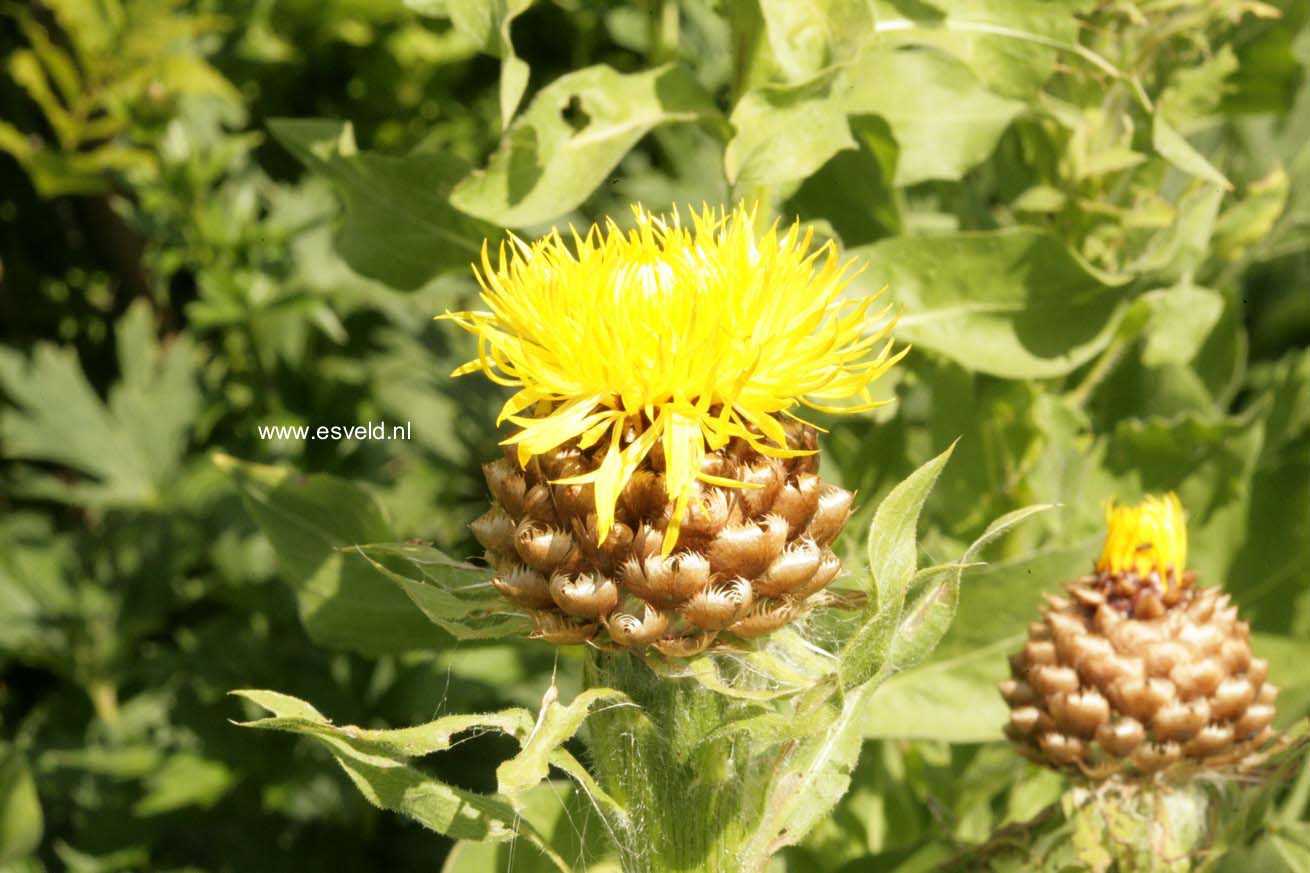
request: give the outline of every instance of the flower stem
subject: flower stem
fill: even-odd
[[[741,849],[759,816],[767,768],[748,754],[744,736],[714,736],[715,730],[741,714],[742,703],[710,691],[691,679],[674,680],[657,676],[636,655],[593,652],[584,672],[587,687],[610,687],[627,693],[640,708],[619,707],[594,714],[589,724],[589,746],[599,781],[626,809],[630,823],[620,848],[623,873],[672,873],[676,871],[703,871],[707,873],[754,873],[741,866]]]

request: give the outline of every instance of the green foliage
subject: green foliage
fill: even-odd
[[[203,36],[221,27],[214,16],[191,14],[179,0],[115,0],[100,4],[64,0],[48,4],[59,27],[51,30],[31,10],[12,3],[3,8],[27,39],[27,45],[7,55],[7,73],[37,106],[55,141],[45,143],[7,121],[0,122],[0,149],[18,159],[43,197],[109,191],[113,172],[150,173],[157,168],[151,129],[173,101],[186,95],[212,95],[231,102],[239,98],[234,88],[197,48]]]
[[[1310,10],[1304,2],[1135,3],[662,0],[608,4],[512,0],[285,0],[63,0],[0,6],[0,704],[0,868],[28,871],[392,869],[613,871],[634,863],[627,796],[594,778],[598,724],[641,736],[644,709],[581,689],[582,658],[519,638],[529,623],[492,594],[465,525],[486,504],[479,465],[496,454],[498,390],[446,375],[474,349],[431,316],[476,303],[468,265],[503,234],[631,218],[627,208],[757,200],[763,222],[801,217],[866,265],[849,294],[886,288],[912,353],[876,390],[891,406],[822,422],[824,476],[859,491],[856,514],[838,545],[851,571],[838,585],[845,605],[728,656],[646,660],[664,688],[723,705],[695,754],[668,767],[716,766],[729,749],[761,765],[733,840],[778,870],[1095,869],[1107,819],[1079,821],[1064,781],[1022,762],[999,739],[1005,709],[994,688],[1044,593],[1090,566],[1108,500],[1174,488],[1187,508],[1194,570],[1233,594],[1279,687],[1281,727],[1309,714],[1310,508]],[[1225,786],[1212,807],[1230,825],[1209,863],[1222,872],[1305,870],[1310,771],[1293,759],[1262,792]],[[410,440],[269,438],[259,428],[380,422],[411,424]],[[258,702],[292,738],[236,730],[226,719],[255,717]],[[252,686],[292,693],[237,702],[224,693]],[[440,838],[378,808],[398,810],[458,839]],[[300,698],[361,727],[338,728]]]

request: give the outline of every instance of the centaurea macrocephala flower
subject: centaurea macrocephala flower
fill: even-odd
[[[738,436],[765,456],[791,457],[779,417],[800,404],[831,412],[873,408],[867,385],[901,359],[886,336],[892,321],[870,333],[867,326],[887,314],[888,306],[870,317],[873,299],[847,300],[840,295],[852,274],[831,243],[813,248],[811,231],[794,225],[782,233],[776,225],[756,240],[752,213],[742,208],[727,214],[705,208],[685,228],[676,214],[667,220],[637,209],[635,227],[626,233],[612,222],[572,237],[572,247],[556,232],[530,245],[512,236],[494,264],[485,245],[479,277],[487,310],[447,316],[479,338],[479,357],[455,371],[458,375],[479,370],[498,383],[520,389],[505,403],[500,416],[522,428],[505,442],[515,445],[520,463],[576,438],[581,449],[608,440],[603,465],[571,481],[595,483],[599,538],[608,535],[618,494],[653,447],[660,445],[667,460],[668,491],[677,504],[664,547],[671,548],[694,479],[728,485],[699,470],[703,456]],[[641,436],[622,446],[624,425],[639,422]],[[856,397],[858,404],[841,409],[832,402]]]
[[[626,230],[611,222],[566,237],[556,231],[531,244],[512,236],[495,254],[485,245],[478,274],[484,310],[444,315],[478,337],[478,355],[454,374],[478,373],[515,390],[499,414],[518,429],[505,440],[516,463],[487,468],[496,506],[474,528],[500,573],[498,587],[522,606],[607,624],[612,638],[625,637],[608,613],[633,596],[658,613],[677,613],[701,630],[720,631],[742,621],[753,605],[806,589],[830,554],[825,547],[849,514],[850,496],[834,501],[834,486],[821,486],[814,470],[815,430],[796,415],[802,406],[832,412],[851,412],[876,407],[868,386],[906,354],[892,345],[889,307],[843,295],[854,272],[830,242],[815,246],[812,231],[797,224],[756,232],[754,212],[740,207],[730,212],[706,207],[685,222],[676,214],[663,218],[635,208],[635,226]],[[689,603],[708,592],[731,595],[734,607],[699,612]],[[630,618],[644,627],[670,624],[644,615]],[[758,581],[771,570],[795,585]],[[817,529],[823,494],[830,508]]]

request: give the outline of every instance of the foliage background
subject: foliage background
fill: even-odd
[[[228,723],[252,715],[227,690],[271,686],[310,700],[340,723],[382,726],[539,700],[552,672],[576,683],[577,657],[536,644],[456,644],[338,545],[420,537],[457,556],[474,552],[465,524],[484,503],[478,464],[493,454],[496,391],[446,375],[471,344],[429,318],[473,299],[468,266],[483,238],[625,215],[635,199],[653,208],[758,198],[786,220],[799,215],[868,263],[856,291],[888,284],[915,352],[884,387],[893,406],[829,426],[824,473],[862,494],[847,540],[854,550],[881,494],[959,435],[961,442],[926,509],[920,539],[929,559],[956,556],[996,515],[1033,502],[1061,503],[1010,536],[966,585],[955,624],[930,662],[889,682],[867,716],[869,740],[846,801],[778,864],[786,870],[925,870],[1052,803],[1063,786],[998,743],[1005,710],[993,689],[1042,592],[1089,566],[1106,498],[1174,487],[1189,510],[1195,569],[1238,599],[1280,686],[1282,724],[1309,712],[1310,488],[1310,4],[917,0],[913,2],[390,0],[49,0],[0,6],[0,457],[0,870],[57,870],[537,869],[528,849],[459,847],[370,807],[323,753],[290,737],[243,734]],[[1226,869],[1310,870],[1306,773]],[[412,421],[411,441],[261,440],[260,424],[351,424]],[[488,790],[505,743],[474,736],[433,763],[443,779]],[[214,452],[294,470],[274,500],[243,505]]]

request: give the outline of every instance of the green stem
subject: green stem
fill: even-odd
[[[1081,409],[1086,405],[1095,389],[1105,380],[1118,364],[1128,345],[1127,339],[1120,337],[1110,343],[1097,359],[1082,381],[1067,396],[1068,401],[1076,408]]]
[[[734,736],[711,738],[714,731],[736,716],[744,704],[713,692],[692,680],[673,680],[656,676],[637,656],[599,652],[590,655],[584,674],[587,687],[610,687],[627,693],[640,708],[618,707],[593,714],[589,726],[589,747],[599,782],[627,811],[629,825],[619,838],[623,873],[756,873],[742,865],[742,848],[759,818],[767,767],[747,753],[746,739]]]

